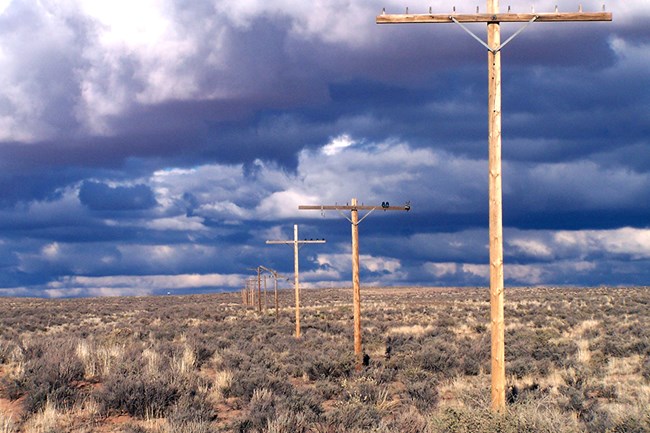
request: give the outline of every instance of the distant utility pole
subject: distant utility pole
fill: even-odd
[[[261,269],[258,265],[257,270],[257,278],[258,298],[258,310],[261,314],[262,310],[262,306],[261,285]]]
[[[251,277],[251,280],[256,281],[257,291],[258,311],[261,312],[262,310],[262,305],[261,282],[261,266],[258,266],[254,268],[248,268],[248,270],[251,270],[256,271],[257,275],[256,277]],[[255,306],[255,301],[253,296],[251,305]],[[254,290],[253,288],[253,292],[254,294]]]
[[[298,227],[297,223],[294,227],[294,240],[267,240],[265,244],[280,244],[293,245],[294,253],[294,274],[295,296],[295,318],[296,324],[295,337],[300,339],[300,299],[299,276],[299,265],[298,252],[300,248],[306,244],[322,244],[327,241],[324,239],[298,240]]]
[[[353,294],[354,326],[354,346],[357,370],[361,369],[363,360],[361,332],[361,307],[359,265],[359,244],[358,225],[374,211],[378,209],[386,211],[406,211],[410,210],[410,205],[398,206],[390,206],[389,203],[385,202],[378,206],[371,206],[357,205],[357,198],[351,198],[351,205],[300,205],[298,210],[320,210],[322,213],[326,210],[335,210],[342,214],[351,224],[352,238],[352,272]],[[358,210],[367,210],[368,212],[359,220]],[[343,214],[342,210],[349,210],[351,214],[350,218]]]
[[[268,272],[273,276],[274,280],[274,299],[275,311],[276,321],[278,320],[279,316],[279,312],[278,291],[278,285],[277,281],[279,277],[284,278],[286,278],[275,270],[262,266],[259,267]]]
[[[452,13],[440,14],[433,14],[430,9],[428,14],[409,14],[407,9],[405,14],[383,14],[376,17],[376,23],[381,24],[416,23],[455,23],[488,49],[488,75],[489,153],[488,158],[489,170],[489,235],[490,257],[490,286],[492,337],[492,367],[491,406],[495,412],[505,412],[505,390],[504,295],[502,212],[501,149],[501,50],[528,25],[535,22],[612,21],[612,14],[604,11],[593,13],[584,13],[581,5],[577,13],[560,13],[557,9],[552,13],[510,13],[510,6],[507,13],[499,13],[499,0],[487,0],[487,13],[481,14],[477,9],[477,14],[456,14],[455,6]],[[517,22],[526,24],[501,44],[500,22]],[[470,31],[463,23],[487,23],[487,43]]]
[[[245,304],[248,306],[254,306],[254,293],[255,277],[249,277],[246,279],[244,293],[245,291]]]
[[[267,275],[264,275],[264,311],[266,312],[268,309],[267,289]]]

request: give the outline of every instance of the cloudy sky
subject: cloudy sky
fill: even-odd
[[[202,292],[241,288],[250,268],[261,264],[292,275],[292,250],[282,245],[265,245],[266,239],[291,239],[294,224],[299,224],[301,238],[327,238],[327,245],[310,245],[301,250],[301,278],[309,287],[347,285],[350,278],[350,224],[337,212],[298,211],[298,204],[344,204],[354,197],[367,204],[412,202],[411,212],[375,212],[360,224],[362,285],[487,286],[487,55],[485,49],[454,24],[376,26],[375,17],[384,7],[388,13],[450,11],[453,1],[405,2],[401,0],[111,0],[0,0],[0,294],[6,296],[81,296]],[[646,0],[613,0],[606,7],[615,15],[612,23],[533,23],[503,51],[503,153],[505,273],[507,285],[649,285],[650,273],[650,3]],[[578,1],[535,1],[535,11],[577,11]],[[581,0],[584,11],[601,11],[603,1]],[[475,12],[476,2],[456,1],[457,12]],[[512,12],[530,12],[532,2],[512,2]],[[517,31],[518,24],[502,25],[504,38]],[[476,24],[471,30],[484,37],[485,24]]]

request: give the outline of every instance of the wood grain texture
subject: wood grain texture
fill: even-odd
[[[527,22],[536,17],[536,22],[575,22],[584,21],[588,22],[601,21],[612,21],[613,17],[612,13],[606,12],[577,12],[573,13],[527,13],[521,14],[509,13],[487,14],[383,14],[376,17],[376,24],[383,24],[420,23],[453,23],[452,17],[461,23],[478,23],[501,22]]]

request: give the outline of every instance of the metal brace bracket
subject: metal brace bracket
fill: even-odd
[[[540,17],[536,15],[524,25],[520,28],[511,36],[503,43],[496,48],[492,48],[485,42],[479,37],[472,32],[469,28],[458,21],[455,17],[451,16],[449,17],[453,22],[457,24],[466,32],[476,40],[482,45],[487,48],[487,50],[495,54],[500,51],[510,42],[524,30],[528,26]]]
[[[356,224],[357,226],[367,217],[374,211],[376,210],[376,208],[372,208],[374,209],[371,209],[364,215],[360,218]],[[354,224],[351,218],[349,217],[344,213],[341,210],[337,209],[337,210],[341,216],[342,216],[352,224]]]

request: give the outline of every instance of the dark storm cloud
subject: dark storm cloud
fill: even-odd
[[[309,236],[328,237],[328,243],[303,255],[306,285],[336,285],[349,278],[349,223],[338,215],[309,215],[297,211],[297,204],[342,203],[356,197],[368,203],[412,201],[411,213],[371,215],[361,226],[364,283],[482,285],[487,283],[487,86],[485,49],[455,25],[377,26],[373,19],[385,5],[387,12],[403,12],[403,3],[257,1],[177,2],[38,2],[11,0],[0,14],[0,236],[3,293],[57,296],[162,293],[167,288],[237,287],[247,269],[264,262],[289,274],[293,270],[289,248],[264,246],[264,238],[291,238],[294,222]],[[608,6],[614,13],[614,23],[532,24],[503,51],[503,135],[506,277],[508,284],[643,284],[648,278],[650,198],[650,101],[648,9],[647,2],[634,1]],[[536,4],[537,10],[574,10],[573,1]],[[583,1],[584,10],[600,10],[601,3]],[[432,8],[444,12],[450,5],[433,1]],[[471,30],[483,37],[485,25],[472,25]],[[520,26],[503,25],[505,38]]]
[[[126,187],[113,187],[103,183],[88,181],[84,181],[79,190],[79,198],[82,204],[93,210],[102,211],[108,211],[143,210],[153,208],[157,203],[151,189],[146,185],[137,185]]]

